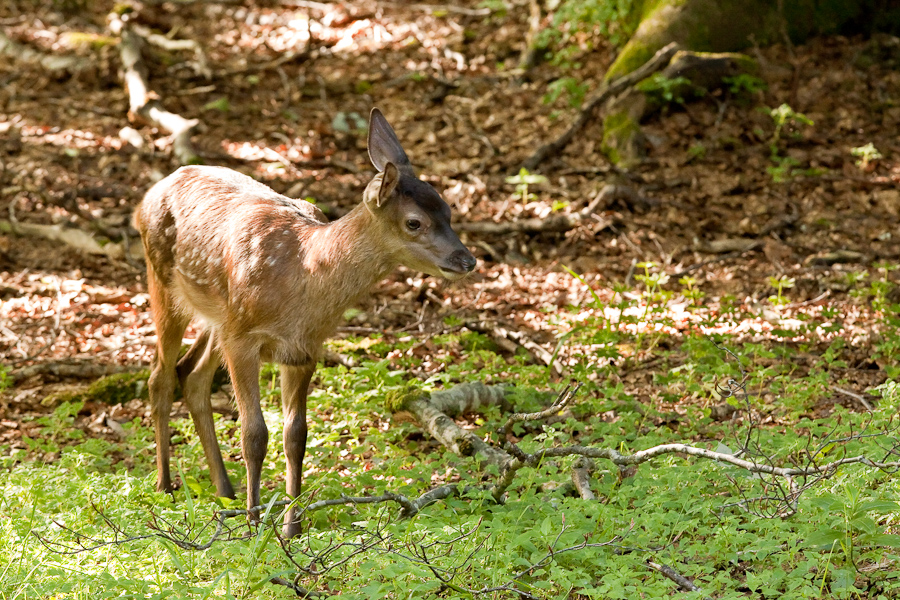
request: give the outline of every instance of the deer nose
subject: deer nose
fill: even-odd
[[[466,249],[461,249],[453,252],[450,257],[451,264],[459,267],[461,271],[470,272],[475,268],[477,261],[473,255]]]

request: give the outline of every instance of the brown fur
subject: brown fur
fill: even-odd
[[[333,333],[346,309],[398,264],[457,279],[472,269],[476,263],[449,226],[449,208],[431,187],[415,178],[395,135],[381,114],[373,111],[369,142],[373,162],[383,168],[366,189],[363,202],[348,215],[330,224],[314,204],[285,197],[244,175],[219,167],[183,167],[152,187],[135,213],[134,222],[142,237],[146,255],[151,308],[159,340],[149,388],[157,445],[158,490],[172,490],[169,468],[169,418],[176,379],[180,380],[219,495],[234,497],[234,490],[225,470],[212,422],[209,391],[215,368],[224,360],[233,381],[242,429],[242,449],[248,472],[248,509],[259,505],[260,472],[268,437],[259,402],[258,376],[261,360],[281,363],[288,496],[298,495],[306,437],[306,394],[324,340]],[[195,345],[176,366],[183,333],[194,315],[207,323]],[[292,509],[285,517],[285,535],[293,535],[300,531]]]

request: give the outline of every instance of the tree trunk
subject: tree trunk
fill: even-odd
[[[850,28],[891,26],[890,19],[894,2],[888,0],[888,6],[873,6],[874,0],[636,0],[630,18],[638,23],[635,31],[605,76],[606,81],[621,77],[642,65],[667,44],[674,42],[682,49],[699,52],[732,52],[744,49],[752,44],[765,45],[780,42],[792,43],[801,42],[813,35],[835,33]],[[638,121],[646,114],[645,103],[631,95],[627,102],[617,102],[607,111],[604,121],[603,149],[613,162],[626,164],[640,159],[644,146]]]

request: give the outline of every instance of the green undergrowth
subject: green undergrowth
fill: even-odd
[[[791,309],[789,281],[774,280],[766,319],[735,299],[707,300],[687,278],[674,285],[649,264],[641,266],[637,290],[592,290],[591,300],[552,315],[559,339],[554,355],[568,370],[562,381],[524,352],[502,356],[493,340],[448,318],[447,331],[430,339],[431,354],[414,337],[394,342],[378,336],[337,341],[332,348],[361,358],[358,367],[320,367],[310,397],[310,427],[302,503],[390,492],[416,498],[435,486],[453,482],[469,488],[404,519],[394,503],[328,506],[307,513],[305,535],[282,546],[272,526],[249,527],[242,516],[227,520],[226,535],[198,550],[213,535],[215,511],[242,507],[243,472],[237,423],[216,415],[216,428],[233,481],[239,483],[238,501],[216,499],[190,419],[174,420],[173,471],[182,485],[173,496],[154,492],[154,434],[138,420],[124,425],[124,440],[84,438],[72,425],[81,405],[64,401],[28,441],[29,449],[0,452],[0,598],[288,598],[297,594],[271,578],[346,598],[641,598],[895,598],[900,596],[900,485],[894,474],[860,464],[846,465],[817,478],[797,479],[793,497],[788,482],[682,453],[661,455],[630,472],[598,459],[591,480],[594,501],[576,495],[569,475],[577,457],[551,458],[517,472],[503,503],[495,503],[484,486],[497,480],[497,470],[451,454],[411,422],[392,417],[384,403],[469,381],[513,385],[516,410],[537,411],[546,405],[546,390],[560,390],[568,377],[582,385],[573,404],[558,419],[514,424],[512,434],[524,452],[571,445],[613,448],[623,455],[674,442],[728,454],[743,449],[746,460],[783,467],[821,464],[860,454],[877,461],[897,461],[894,424],[900,401],[895,371],[863,393],[871,413],[836,389],[859,389],[850,362],[859,350],[834,309],[804,313]],[[861,305],[875,307],[870,347],[873,364],[895,365],[900,345],[889,267],[853,280]],[[263,470],[264,501],[283,498],[280,398],[276,368],[267,366],[260,377],[270,445]],[[477,435],[496,444],[507,415],[496,406],[459,421]],[[693,582],[701,591],[679,592],[675,583],[647,566],[665,564]],[[732,418],[715,417],[724,404],[737,409]],[[416,379],[428,359],[430,378]],[[271,507],[270,521],[278,522],[280,507]]]

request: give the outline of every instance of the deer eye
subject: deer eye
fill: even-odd
[[[407,229],[411,231],[418,231],[421,227],[421,222],[416,219],[408,219],[405,224]]]

